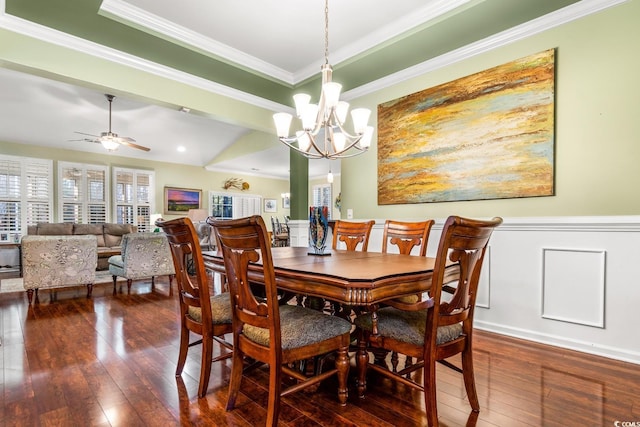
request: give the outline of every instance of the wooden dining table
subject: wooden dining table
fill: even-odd
[[[434,266],[435,258],[387,253],[338,250],[330,250],[329,255],[321,256],[309,254],[309,248],[301,247],[275,247],[271,249],[276,281],[278,288],[298,295],[313,296],[330,300],[334,302],[351,306],[358,306],[374,312],[379,304],[391,299],[426,292],[430,289]],[[203,254],[205,268],[223,274],[225,273],[222,254],[206,250]],[[248,276],[252,282],[261,283],[262,279],[261,265],[257,263]],[[457,267],[451,263],[445,272],[445,283],[457,279]]]

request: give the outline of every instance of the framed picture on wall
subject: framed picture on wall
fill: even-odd
[[[285,194],[282,199],[282,204],[284,209],[290,209],[290,196],[289,194]]]
[[[276,199],[264,199],[264,212],[270,213],[274,213],[277,212],[277,203]]]
[[[192,189],[172,187],[164,187],[164,214],[179,215],[187,216],[189,209],[201,209],[202,191],[198,189]]]

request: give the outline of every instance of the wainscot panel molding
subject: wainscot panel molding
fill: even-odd
[[[640,216],[566,217],[524,217],[504,218],[504,223],[493,233],[480,284],[475,320],[475,328],[640,364],[640,334],[630,333],[632,325],[636,322],[640,297],[640,285],[635,281],[640,254]],[[308,220],[291,221],[291,244],[295,246],[308,246]],[[381,251],[384,220],[378,219],[372,231],[368,251]],[[432,229],[427,249],[428,256],[434,256],[445,219],[440,217]],[[557,254],[579,254],[578,258],[556,259],[552,270],[544,270],[545,252]],[[597,262],[597,266],[590,264],[581,269],[581,255]],[[547,304],[553,302],[553,312],[550,316],[550,306],[544,307],[545,287],[547,294]]]

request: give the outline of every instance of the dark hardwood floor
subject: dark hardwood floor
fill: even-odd
[[[240,426],[264,425],[268,378],[266,369],[253,370],[242,383],[242,392],[235,411],[225,412],[230,359],[214,364],[207,396],[202,399],[195,398],[199,373],[199,347],[192,348],[183,374],[179,379],[174,376],[178,347],[177,298],[168,296],[168,281],[161,277],[153,291],[148,280],[135,282],[130,295],[125,292],[112,296],[112,285],[95,285],[92,299],[85,299],[85,289],[69,289],[56,292],[42,291],[39,305],[28,306],[25,293],[0,294],[0,426],[169,426],[173,425]],[[475,340],[475,369],[481,412],[474,415],[470,410],[460,375],[443,367],[438,370],[438,400],[439,418],[441,426],[616,426],[615,421],[640,423],[640,366],[478,331]],[[425,424],[423,394],[371,374],[366,399],[357,399],[352,374],[347,407],[340,407],[335,394],[336,384],[329,379],[315,391],[297,393],[283,399],[280,424],[284,426],[419,426]]]

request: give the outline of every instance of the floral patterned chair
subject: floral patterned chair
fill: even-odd
[[[155,285],[155,276],[169,275],[169,295],[173,295],[172,288],[172,281],[175,271],[172,257],[166,235],[161,232],[137,232],[125,234],[122,241],[122,254],[111,256],[109,260],[109,272],[113,275],[114,295],[116,294],[116,281],[118,276],[126,278],[128,290],[130,292],[132,281],[140,279],[151,278],[152,289]]]
[[[27,293],[29,304],[32,303],[34,291],[38,303],[38,290],[86,285],[87,289],[87,298],[90,298],[96,275],[97,259],[97,240],[95,235],[27,235],[21,239],[22,249],[23,284]]]

